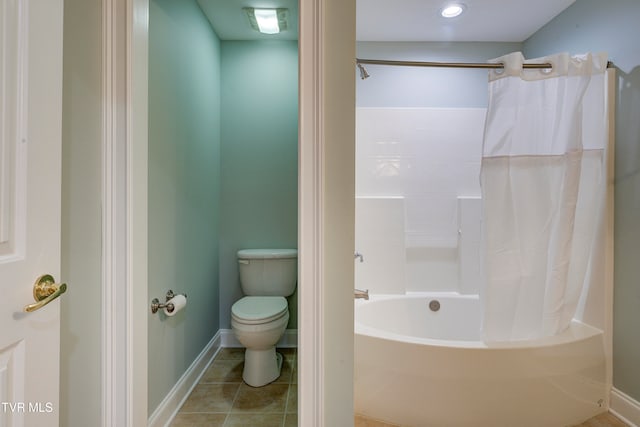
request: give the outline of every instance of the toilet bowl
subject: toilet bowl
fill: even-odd
[[[245,355],[245,367],[243,371],[243,380],[250,386],[259,387],[274,381],[279,377],[282,365],[282,356],[275,351],[275,346],[285,331],[289,318],[286,300],[282,297],[268,297],[250,296],[241,299],[232,306],[232,313],[231,326],[239,342],[246,348]]]
[[[243,375],[243,379],[249,386],[260,387],[275,381],[280,375],[283,361],[282,356],[275,351],[275,346],[283,334],[289,321],[289,312],[285,296],[291,295],[295,289],[297,278],[297,251],[291,249],[261,250],[242,250],[238,252],[241,287],[246,296],[234,303],[231,310],[231,327],[238,341],[246,348]]]

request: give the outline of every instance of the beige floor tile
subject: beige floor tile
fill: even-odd
[[[628,427],[628,425],[610,413],[603,413],[586,421],[583,423],[574,427]]]
[[[293,361],[284,359],[283,362],[280,375],[273,383],[282,383],[289,384],[291,383],[293,367]]]
[[[226,348],[222,348],[216,356],[216,360],[244,360],[245,347],[228,347]]]
[[[572,427],[629,427],[625,423],[609,413],[604,413],[588,420],[581,424]],[[395,425],[371,419],[358,415],[354,416],[354,427],[399,427]]]
[[[283,356],[283,366],[281,374],[277,381],[264,387],[254,388],[242,383],[242,373],[244,357],[244,348],[222,348],[173,421],[170,427],[233,427],[237,426],[248,427],[297,427],[297,350],[293,348],[277,349]]]
[[[239,390],[231,411],[233,413],[284,413],[289,385],[287,384],[270,384],[262,387],[254,388],[242,383]]]
[[[227,414],[191,413],[179,413],[172,422],[170,426],[175,427],[223,427]]]
[[[295,348],[278,348],[275,350],[279,353],[283,355],[285,360],[294,361],[297,359],[297,349]]]
[[[371,419],[358,415],[354,416],[354,427],[399,427],[397,425]]]
[[[244,364],[243,360],[232,359],[230,360],[221,359],[221,360],[216,359],[209,367],[200,381],[200,383],[229,382],[242,382],[242,373]]]
[[[240,386],[240,383],[226,383],[224,384],[198,384],[187,399],[180,410],[182,412],[207,412],[211,413],[216,412],[221,413],[230,411],[235,398]]]
[[[296,385],[291,385],[289,388],[286,410],[287,413],[297,413],[298,405],[297,406],[298,400],[298,386]]]
[[[285,415],[285,418],[284,427],[298,427],[297,416],[298,415],[293,413],[289,413]]]
[[[298,384],[298,371],[297,360],[293,365],[292,379],[291,383],[294,384]]]
[[[225,422],[224,427],[281,427],[283,424],[284,414],[230,414]]]

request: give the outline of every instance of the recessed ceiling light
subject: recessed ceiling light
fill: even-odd
[[[460,15],[464,12],[465,8],[465,5],[461,3],[454,3],[456,4],[451,4],[445,7],[441,10],[441,15],[446,18],[452,18],[456,17]]]

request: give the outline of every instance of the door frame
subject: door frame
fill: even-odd
[[[350,423],[353,419],[353,265],[355,105],[355,0],[300,0],[299,83],[299,146],[298,230],[299,260],[299,425],[312,427]],[[149,305],[147,289],[148,56],[149,0],[103,0],[103,276],[102,285],[103,307],[102,338],[104,353],[102,364],[103,425],[141,426],[147,424],[147,324]]]
[[[102,215],[102,337],[102,427],[119,426],[142,426],[147,424],[147,320],[149,307],[147,291],[147,189],[148,101],[147,97],[148,73],[148,0],[102,0]]]

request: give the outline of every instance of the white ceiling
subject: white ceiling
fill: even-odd
[[[449,19],[441,17],[440,10],[448,4],[456,2],[451,0],[357,0],[357,40],[362,41],[478,41],[501,42],[521,42],[525,40],[576,0],[460,0],[466,7],[466,12],[457,18]]]
[[[520,42],[525,40],[576,0],[461,0],[466,6],[466,12],[459,17],[448,20],[440,16],[440,8],[453,1],[449,0],[357,0],[357,17],[356,36],[358,41],[469,41]],[[298,0],[197,0],[221,40],[248,40],[265,39],[296,40],[298,36]],[[290,29],[277,35],[265,35],[251,29],[242,7],[266,8],[271,7],[288,8]]]

